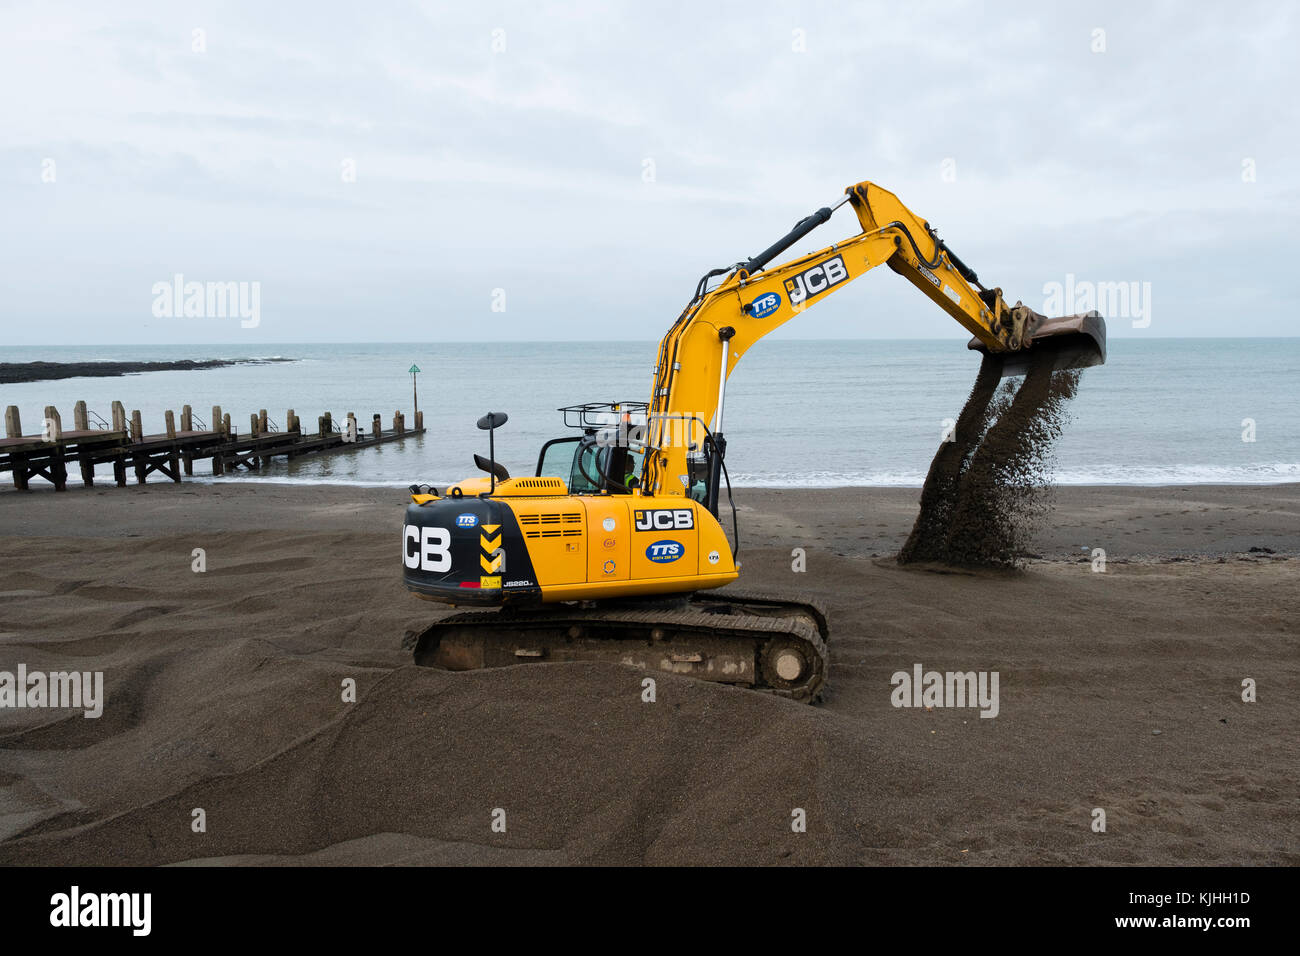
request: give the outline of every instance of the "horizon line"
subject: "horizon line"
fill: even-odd
[[[562,339],[458,339],[422,340],[404,339],[334,340],[288,340],[257,343],[259,347],[305,345],[478,345],[599,344],[611,342],[643,343],[660,341],[660,338],[584,338]],[[68,349],[98,347],[171,347],[184,348],[217,347],[228,348],[252,343],[228,342],[86,342],[63,343],[39,343],[11,344],[3,348],[57,348]],[[1300,339],[1298,335],[1185,335],[1181,336],[1159,335],[1108,335],[1108,339],[1181,341],[1200,340],[1283,340]],[[787,338],[774,340],[789,342],[934,342],[957,341],[959,337],[918,337]]]

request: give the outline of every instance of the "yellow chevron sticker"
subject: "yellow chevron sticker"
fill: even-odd
[[[495,557],[490,559],[486,556],[480,556],[480,562],[482,569],[486,572],[491,573],[501,570],[504,556],[499,554]]]
[[[495,533],[500,526],[499,524],[489,525],[484,524],[481,527],[483,531],[489,534]]]
[[[501,535],[499,534],[494,538],[489,537],[486,533],[481,535],[480,544],[483,552],[489,554],[500,548],[501,544]]]

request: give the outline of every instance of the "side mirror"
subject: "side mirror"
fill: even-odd
[[[508,415],[503,412],[490,412],[477,420],[477,428],[481,430],[488,430],[490,431],[507,423],[508,419]]]

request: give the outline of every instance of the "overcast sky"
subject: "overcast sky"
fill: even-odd
[[[1296,335],[1295,272],[1300,175],[1295,8],[1289,4],[1086,3],[1064,12],[1055,4],[748,3],[724,7],[697,3],[4,3],[0,10],[0,317],[6,344],[659,338],[705,271],[754,254],[852,183],[868,179],[892,189],[989,283],[1041,310],[1049,283],[1137,282],[1146,315],[1110,317],[1111,336]],[[966,337],[966,333],[899,277],[882,267],[791,323],[781,334],[797,338]],[[156,317],[154,287],[180,273],[189,281],[259,282],[259,325],[244,329],[237,318]],[[803,253],[858,232],[848,207],[795,250]]]

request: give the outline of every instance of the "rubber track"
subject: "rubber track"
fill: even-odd
[[[718,614],[692,610],[670,611],[565,608],[552,613],[526,612],[475,611],[452,615],[433,623],[417,636],[403,643],[410,649],[417,650],[439,630],[453,625],[482,624],[486,630],[498,629],[512,640],[531,631],[549,631],[559,637],[572,626],[598,622],[605,627],[625,625],[629,628],[661,627],[672,629],[676,638],[694,633],[715,638],[727,636],[751,645],[757,653],[772,639],[783,638],[801,643],[812,652],[813,665],[804,683],[794,688],[776,688],[755,684],[752,689],[801,702],[813,702],[820,697],[829,667],[829,660],[825,642],[816,628],[806,620],[737,614]],[[755,669],[755,680],[762,680],[762,668],[760,664]],[[772,602],[771,597],[755,596],[756,601]]]
[[[770,592],[750,591],[739,588],[726,587],[722,589],[695,592],[692,596],[692,601],[700,603],[733,602],[744,604],[758,604],[773,608],[788,607],[793,614],[807,611],[817,622],[817,626],[823,641],[829,644],[829,619],[825,606],[820,599],[809,593],[797,592],[773,596]]]

